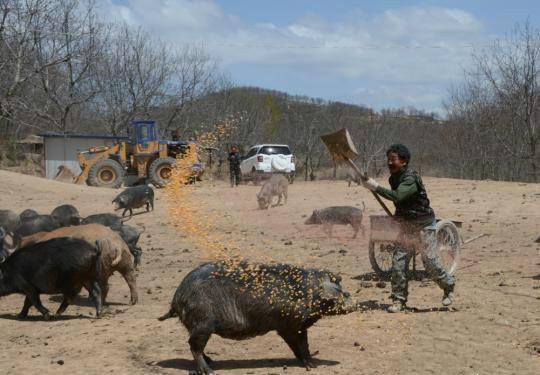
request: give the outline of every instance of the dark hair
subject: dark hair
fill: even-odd
[[[401,159],[408,163],[410,162],[411,155],[410,152],[407,147],[402,144],[392,144],[388,149],[386,152],[387,157],[390,153],[396,153],[400,159]]]

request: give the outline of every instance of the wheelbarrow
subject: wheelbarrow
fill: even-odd
[[[376,215],[370,216],[369,260],[373,269],[380,277],[385,278],[390,276],[392,261],[392,254],[397,243],[400,231],[400,224],[394,219],[392,214],[379,195],[375,192],[371,191],[388,216]],[[443,265],[450,274],[454,273],[457,268],[462,241],[458,231],[462,223],[455,221],[437,218],[435,228],[438,252]],[[352,160],[357,157],[358,153],[347,129],[343,127],[340,131],[320,136],[335,162],[346,162],[365,182],[368,178],[367,174],[358,168]],[[413,246],[413,269],[416,269],[416,254],[421,246]]]

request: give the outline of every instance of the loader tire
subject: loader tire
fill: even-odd
[[[171,157],[167,157],[163,158],[159,158],[153,161],[150,165],[148,173],[149,179],[154,186],[158,188],[166,186],[170,180],[172,170],[176,164],[176,160]]]
[[[89,186],[105,187],[114,188],[118,188],[122,185],[124,177],[124,172],[122,167],[119,163],[114,160],[110,159],[106,159],[104,160],[99,160],[90,168],[87,181]]]

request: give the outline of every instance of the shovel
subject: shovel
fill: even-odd
[[[344,161],[348,163],[351,168],[364,180],[368,179],[367,175],[356,166],[352,160],[354,158],[358,156],[358,153],[347,129],[344,128],[339,131],[321,136],[321,138],[331,155],[332,159],[336,162]],[[386,212],[388,216],[393,216],[388,208],[375,191],[371,191],[375,198]]]

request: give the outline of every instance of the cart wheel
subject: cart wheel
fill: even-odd
[[[460,251],[460,239],[457,227],[451,221],[441,220],[436,224],[437,248],[438,254],[443,266],[450,275],[454,274],[458,266]]]
[[[370,240],[369,245],[369,259],[373,270],[378,274],[381,279],[389,279],[391,275],[392,261],[393,250],[394,246],[393,244],[377,242]]]

